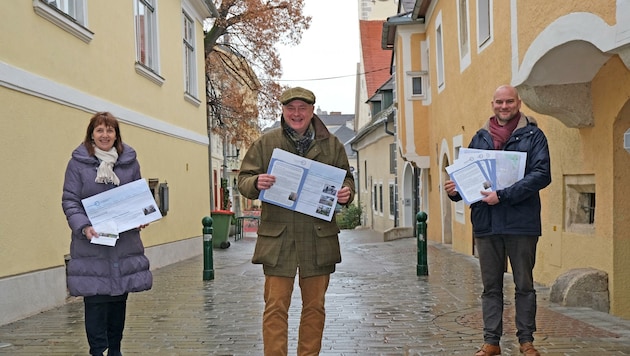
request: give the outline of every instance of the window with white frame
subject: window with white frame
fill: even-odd
[[[373,209],[376,214],[378,211],[378,186],[379,185],[375,184],[373,186],[373,200],[372,198],[373,204]]]
[[[379,183],[378,187],[379,189],[379,208],[378,210],[380,215],[383,215],[383,211],[384,206],[383,201],[383,183]]]
[[[462,58],[469,54],[469,48],[468,23],[468,0],[458,0],[459,30],[459,35],[460,55]]]
[[[431,51],[431,42],[429,37],[427,37],[426,41],[420,43],[421,55],[423,63],[427,63],[422,66],[424,75],[423,80],[423,85],[424,95],[417,98],[424,100],[429,104],[431,103],[431,85],[432,85],[429,73],[428,71],[431,67],[432,54]]]
[[[396,172],[396,152],[397,154],[396,147],[396,143],[393,143],[389,145],[389,173],[391,174],[395,174]]]
[[[389,197],[389,215],[393,220],[395,213],[395,205],[396,201],[395,186],[394,182],[390,182],[388,183]]]
[[[458,4],[458,33],[459,43],[460,65],[460,71],[463,72],[466,68],[470,66],[471,62],[470,45],[470,37],[469,4],[469,0],[457,0]]]
[[[195,25],[193,20],[184,12],[183,15],[183,44],[184,72],[185,93],[196,98],[198,94],[197,89],[196,51],[195,44]]]
[[[364,161],[364,170],[363,168],[364,176],[364,189],[367,190],[368,188],[368,184],[367,165],[367,161],[368,160]],[[370,179],[371,181],[371,176]]]
[[[414,76],[411,78],[412,82],[412,95],[416,96],[424,94],[422,77],[418,76]]]
[[[94,33],[87,29],[87,0],[33,0],[33,7],[35,12],[42,17],[48,20],[67,32],[87,43],[92,40]]]
[[[595,194],[596,188],[595,179],[595,175],[564,175],[565,203],[565,230],[569,232],[584,234],[595,234],[595,218],[596,198]]]
[[[441,18],[441,13],[437,17],[436,34],[436,45],[437,67],[437,75],[438,87],[441,91],[444,87],[445,81],[444,55],[443,46],[443,38]]]
[[[65,14],[69,16],[78,23],[85,26],[85,13],[84,15],[85,0],[44,0],[42,1],[59,10]]]
[[[478,46],[480,48],[490,41],[491,37],[492,20],[491,15],[491,0],[477,0],[477,17],[478,21],[477,26]]]
[[[157,16],[156,0],[135,0],[134,12],[136,36],[136,47],[137,51],[136,56],[136,71],[160,85],[164,80],[158,75],[159,71],[158,49]]]
[[[425,89],[427,77],[427,72],[412,71],[406,73],[411,86],[411,99],[421,99],[425,97],[425,93],[426,89]]]

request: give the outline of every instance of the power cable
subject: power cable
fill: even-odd
[[[307,79],[275,79],[275,81],[280,82],[294,82],[313,81],[317,81],[328,80],[344,78],[351,77],[359,75],[364,75],[390,69],[390,67],[385,67],[378,69],[361,73],[347,75],[328,77],[317,78]],[[271,79],[267,79],[265,80],[269,80]]]

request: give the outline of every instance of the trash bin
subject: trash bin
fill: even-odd
[[[230,247],[230,242],[228,241],[229,231],[232,219],[234,212],[225,210],[215,210],[211,212],[211,216],[213,220],[212,229],[213,227],[212,240],[212,244],[214,248],[218,247],[224,249]]]

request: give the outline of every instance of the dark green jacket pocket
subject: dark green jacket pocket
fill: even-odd
[[[328,223],[322,223],[314,226],[316,253],[315,260],[317,266],[327,266],[342,262],[338,237],[339,229],[335,223],[326,224]]]
[[[286,230],[286,224],[276,223],[264,222],[260,224],[258,231],[258,235],[253,257],[252,259],[252,263],[257,264],[262,264],[273,267],[277,265],[282,246],[283,241],[282,237]]]

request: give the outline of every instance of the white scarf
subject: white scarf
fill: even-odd
[[[109,151],[104,151],[95,146],[94,147],[95,151],[95,155],[101,162],[97,170],[97,175],[95,181],[97,183],[112,183],[118,186],[120,184],[120,180],[114,172],[113,167],[118,158],[118,154],[116,148],[112,147]]]

